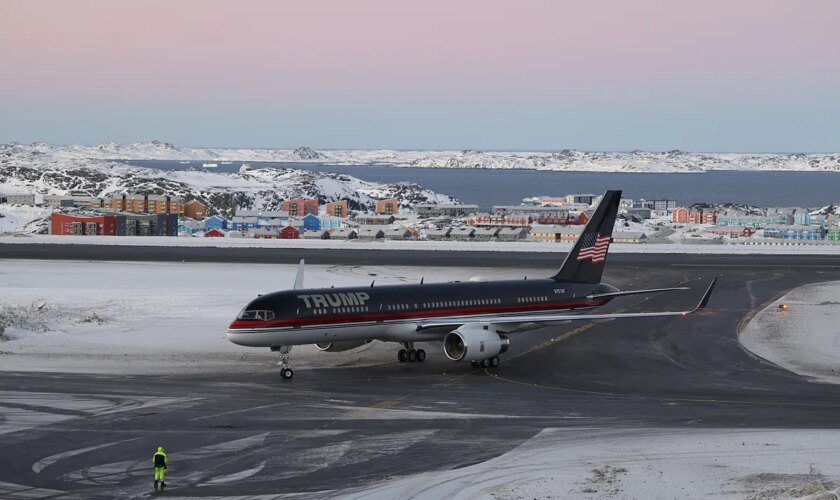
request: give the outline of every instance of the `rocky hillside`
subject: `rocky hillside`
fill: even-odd
[[[185,199],[198,199],[207,205],[209,212],[231,216],[237,208],[278,210],[283,200],[300,197],[318,198],[323,203],[347,199],[352,210],[372,210],[377,199],[394,197],[401,201],[401,210],[410,210],[416,203],[451,203],[456,201],[451,197],[433,192],[413,183],[383,184],[363,181],[349,175],[308,171],[296,169],[258,169],[237,173],[225,173],[186,171],[167,171],[130,166],[112,161],[58,153],[53,149],[42,146],[34,147],[9,144],[0,146],[0,191],[31,192],[42,194],[68,194],[72,192],[84,192],[94,196],[104,197],[128,192],[135,193],[178,195]],[[101,145],[103,151],[112,151],[119,146]],[[159,142],[155,147],[167,149],[175,146]],[[310,155],[305,151],[301,151],[301,155]]]
[[[57,146],[44,143],[35,143],[28,145],[12,144],[6,146],[69,160],[99,160],[133,159],[292,162],[311,162],[348,165],[365,164],[388,164],[399,167],[493,169],[529,169],[563,171],[663,173],[693,173],[720,170],[840,172],[840,153],[815,154],[711,153],[700,153],[675,150],[660,152],[639,151],[623,152],[591,152],[566,149],[554,152],[485,152],[467,149],[462,151],[317,150],[307,147],[283,149],[191,148],[177,146],[163,140],[123,145],[111,142],[95,146]]]

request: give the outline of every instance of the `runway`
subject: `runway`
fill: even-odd
[[[191,497],[300,494],[296,498],[336,497],[392,478],[430,471],[450,470],[493,459],[549,428],[739,428],[840,429],[840,387],[814,383],[753,356],[740,347],[737,338],[740,322],[763,304],[801,284],[840,279],[840,260],[831,257],[743,256],[610,255],[605,281],[623,287],[653,287],[690,278],[722,277],[705,313],[696,316],[562,325],[516,335],[497,370],[473,370],[432,353],[423,364],[392,364],[297,371],[293,382],[283,382],[272,368],[252,373],[217,373],[194,375],[101,376],[69,374],[7,373],[0,379],[0,496],[7,498],[83,498],[144,497],[152,490],[151,455],[158,445],[166,446],[172,462],[168,495]],[[439,256],[422,252],[388,252],[404,265],[511,266],[521,255]],[[699,297],[691,293],[648,298],[630,297],[608,304],[608,310],[652,310],[689,306]],[[318,254],[318,263],[360,263],[381,258],[381,252],[361,255]],[[553,270],[557,265],[558,255],[533,254],[525,265]],[[249,254],[243,260],[292,262],[299,256]]]

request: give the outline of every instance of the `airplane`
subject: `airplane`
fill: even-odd
[[[244,307],[227,329],[227,338],[235,344],[252,347],[266,347],[280,353],[281,378],[290,379],[294,375],[289,363],[289,354],[293,345],[315,344],[318,349],[328,352],[346,351],[376,340],[403,344],[397,355],[400,362],[423,362],[426,357],[425,351],[414,347],[415,342],[442,342],[444,355],[452,361],[470,361],[473,367],[499,367],[500,358],[509,348],[511,334],[560,322],[684,316],[705,308],[717,279],[712,280],[698,304],[692,310],[624,313],[578,313],[605,305],[616,297],[686,290],[682,287],[622,291],[601,281],[621,196],[621,190],[607,191],[558,271],[552,277],[537,279],[427,283],[356,287],[308,289],[303,287],[304,261],[300,262],[293,289],[260,295]]]

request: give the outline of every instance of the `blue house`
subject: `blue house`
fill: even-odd
[[[211,229],[227,230],[228,226],[228,221],[223,217],[218,215],[214,215],[203,220],[204,226],[204,230],[207,231]]]
[[[178,234],[192,235],[202,229],[201,224],[198,222],[190,220],[181,220],[178,226]]]
[[[234,216],[231,222],[231,229],[235,231],[246,231],[250,229],[254,229],[257,227],[258,219],[255,217],[246,217]]]
[[[782,226],[780,227],[769,227],[765,229],[764,237],[773,238],[780,238],[790,240],[822,240],[825,236],[825,229],[821,226]]]
[[[303,224],[303,228],[307,231],[317,231],[321,229],[321,222],[320,218],[316,215],[312,214],[308,214],[302,218]]]
[[[341,228],[343,224],[343,220],[339,217],[327,216],[321,216],[320,219],[321,228],[326,229]]]

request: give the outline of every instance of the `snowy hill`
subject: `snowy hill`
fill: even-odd
[[[655,152],[636,151],[628,152],[586,152],[568,149],[557,152],[485,152],[472,150],[454,151],[336,150],[315,151],[311,148],[281,149],[188,148],[161,141],[123,145],[111,142],[95,146],[58,146],[35,142],[29,146],[12,143],[3,147],[35,154],[40,154],[74,160],[98,159],[103,160],[127,160],[136,159],[293,162],[314,162],[345,165],[383,163],[404,167],[449,168],[525,169],[598,172],[691,173],[718,170],[774,171],[811,171],[840,172],[840,153],[818,154],[765,154],[697,153],[679,151]]]
[[[412,183],[383,184],[364,181],[345,174],[325,173],[292,169],[257,169],[239,173],[225,173],[186,171],[167,171],[135,167],[95,157],[94,150],[103,155],[112,155],[125,150],[118,145],[111,143],[92,148],[73,147],[59,148],[43,144],[24,146],[13,144],[0,146],[0,191],[31,192],[42,194],[67,194],[71,191],[81,191],[102,197],[129,192],[137,193],[178,195],[185,199],[198,199],[207,205],[209,213],[221,213],[230,217],[237,208],[278,210],[283,200],[301,197],[318,198],[322,203],[346,199],[352,210],[372,210],[377,199],[394,197],[400,200],[402,210],[409,210],[416,203],[451,203],[456,201],[449,196],[438,194]],[[144,151],[178,152],[172,144],[156,142],[141,146]],[[129,149],[139,154],[139,146],[131,145]],[[309,155],[308,151],[299,151],[298,156]]]

